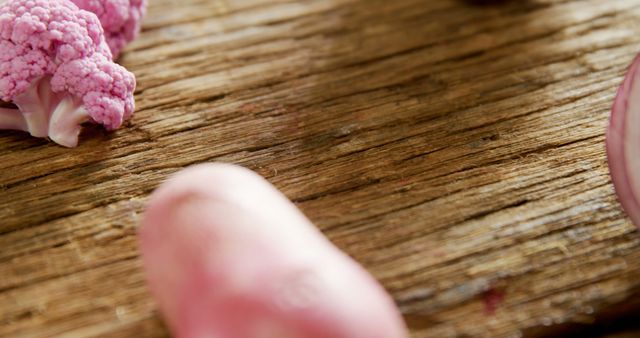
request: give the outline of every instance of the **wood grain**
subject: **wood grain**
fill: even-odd
[[[486,6],[451,0],[152,0],[142,36],[118,60],[138,76],[137,113],[127,126],[112,134],[88,127],[78,148],[68,150],[18,132],[0,131],[0,337],[152,337],[168,335],[145,288],[134,235],[148,194],[172,173],[191,164],[216,161],[236,163],[258,171],[295,201],[332,241],[365,265],[395,297],[415,337],[514,337],[553,334],[558,324],[590,324],[603,312],[640,294],[640,237],[617,203],[608,173],[604,145],[604,133],[615,90],[640,45],[640,0],[547,0],[515,1]]]

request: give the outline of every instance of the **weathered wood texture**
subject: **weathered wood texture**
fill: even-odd
[[[411,328],[413,337],[510,337],[551,331],[559,323],[590,323],[601,311],[640,294],[640,236],[617,204],[608,173],[604,148],[604,133],[613,96],[628,64],[640,49],[640,0],[547,0],[513,1],[494,6],[477,6],[455,0],[152,0],[144,32],[119,61],[138,76],[137,112],[130,124],[112,135],[90,128],[78,149],[67,149],[15,132],[0,132],[0,337],[41,337],[64,334],[70,337],[166,336],[143,281],[134,234],[147,196],[168,175],[190,164],[211,161],[233,162],[256,170],[285,192],[336,244],[365,265],[393,293]]]

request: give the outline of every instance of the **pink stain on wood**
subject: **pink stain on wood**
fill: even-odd
[[[260,107],[252,103],[249,103],[242,105],[240,108],[241,111],[245,113],[255,113],[260,111]]]
[[[488,290],[483,293],[482,297],[484,305],[484,311],[486,315],[494,315],[499,305],[503,302],[505,297],[505,293],[492,287]]]

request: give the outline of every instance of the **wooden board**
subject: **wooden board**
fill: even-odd
[[[0,133],[0,337],[128,337],[165,336],[166,332],[143,281],[135,234],[147,195],[169,175],[190,164],[218,161],[241,164],[259,172],[291,198],[335,243],[367,267],[395,297],[415,337],[512,337],[553,333],[558,324],[592,323],[598,315],[640,295],[640,237],[617,203],[608,173],[604,145],[604,133],[612,100],[626,68],[640,48],[640,0],[530,0],[481,6],[458,0],[152,0],[143,33],[119,61],[138,76],[137,113],[128,125],[113,134],[89,127],[77,149],[65,149],[18,132]]]

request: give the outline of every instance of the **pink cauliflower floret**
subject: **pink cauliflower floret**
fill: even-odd
[[[130,117],[134,109],[134,100],[131,94],[135,87],[135,80],[125,68],[113,62],[103,55],[97,54],[91,58],[77,59],[60,66],[51,80],[51,87],[54,92],[68,92],[77,97],[81,97],[85,108],[94,122],[100,123],[110,130],[118,129],[125,120]]]
[[[136,39],[140,31],[142,20],[146,13],[147,0],[72,0],[78,7],[96,14],[99,18],[105,32],[105,38],[114,56],[117,57],[125,46],[130,42]]]
[[[18,109],[0,108],[0,129],[14,129],[26,131],[37,137],[48,137],[60,145],[71,147],[76,146],[82,123],[91,122],[102,124],[109,130],[117,129],[134,111],[133,92],[135,88],[135,78],[130,72],[112,61],[112,55],[105,41],[102,28],[98,19],[93,13],[81,10],[69,0],[12,0],[0,4],[0,99],[15,104]]]

